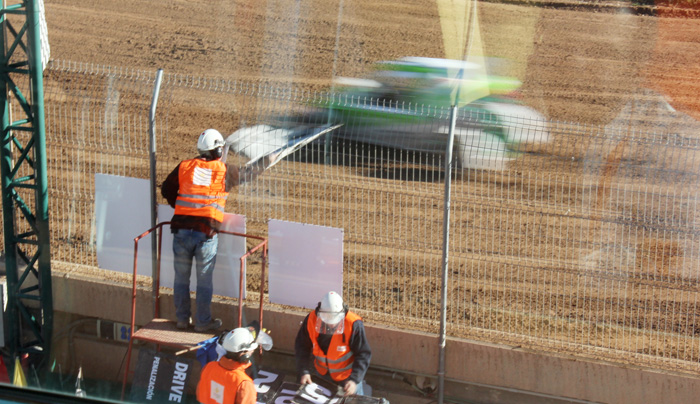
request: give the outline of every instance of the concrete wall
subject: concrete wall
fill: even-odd
[[[475,390],[485,387],[493,391],[515,392],[535,398],[533,402],[545,402],[552,397],[565,397],[567,402],[593,402],[622,404],[655,403],[696,403],[700,394],[700,375],[678,374],[580,359],[547,353],[527,351],[516,347],[449,338],[446,349],[446,395],[475,400]],[[131,284],[108,282],[89,277],[54,271],[53,282],[54,310],[77,316],[95,317],[113,321],[129,323],[131,313]],[[366,324],[367,334],[373,350],[372,368],[393,373],[436,377],[438,366],[438,337],[432,335]],[[306,313],[266,309],[264,313],[264,326],[272,331],[276,353],[291,354],[297,330]],[[237,301],[214,301],[212,308],[214,316],[224,319],[224,328],[234,328],[237,315]],[[143,289],[138,295],[137,324],[144,324],[152,317],[150,290]],[[162,299],[162,317],[174,319],[171,294],[165,294]],[[120,363],[126,349],[112,346],[108,351],[117,357],[114,361]],[[488,398],[480,397],[478,402],[498,403],[502,400],[490,393]],[[249,320],[257,317],[257,308],[245,310]],[[110,366],[109,373],[114,374],[114,367]]]

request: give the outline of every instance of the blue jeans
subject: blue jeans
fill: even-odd
[[[185,229],[180,229],[174,235],[173,245],[174,261],[174,302],[176,310],[176,317],[179,322],[188,322],[191,315],[190,280],[193,258],[195,259],[196,277],[196,311],[195,326],[203,326],[208,324],[212,321],[210,308],[213,291],[213,285],[212,278],[216,260],[218,238],[217,234],[208,239],[204,233],[197,231]]]

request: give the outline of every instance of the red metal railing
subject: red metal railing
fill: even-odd
[[[220,230],[219,233],[259,240],[260,242],[245,253],[240,259],[238,307],[238,327],[242,327],[243,302],[244,288],[246,273],[246,261],[249,256],[262,249],[261,278],[259,304],[259,313],[258,320],[262,330],[263,324],[263,308],[265,276],[265,270],[267,258],[267,239],[257,236],[241,233]],[[121,397],[123,401],[128,376],[133,342],[135,338],[140,339],[135,335],[136,320],[135,322],[136,308],[137,286],[138,250],[139,240],[155,231],[172,222],[162,222],[134,238],[134,258],[132,288],[131,303],[131,315],[129,335],[130,335]],[[162,237],[162,231],[157,231],[158,238],[156,260],[157,263],[154,276],[154,296],[155,300],[154,305],[154,317],[158,319],[160,312],[160,306],[159,302],[160,294],[160,280]],[[150,343],[155,341],[149,339]]]

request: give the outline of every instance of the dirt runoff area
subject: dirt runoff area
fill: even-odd
[[[292,2],[265,0],[179,0],[164,2],[126,0],[116,2],[108,0],[44,0],[52,58],[155,71],[162,67],[165,72],[229,79],[261,79],[291,80],[298,85],[318,89],[326,88],[333,76],[358,77],[369,71],[373,62],[406,56],[447,57],[460,37],[443,12],[460,12],[438,7],[443,2],[434,0],[381,1],[359,0],[305,0]],[[611,122],[628,101],[650,90],[663,95],[675,109],[700,119],[700,101],[697,96],[700,85],[700,21],[696,10],[651,6],[631,8],[627,2],[564,2],[528,1],[524,2],[478,2],[477,11],[484,53],[502,60],[493,70],[521,79],[523,100],[551,119],[601,125]],[[195,126],[208,126],[207,117],[191,116]]]
[[[290,83],[309,90],[326,90],[335,76],[360,77],[369,71],[375,62],[409,56],[445,58],[451,53],[460,37],[448,16],[456,11],[442,9],[439,4],[455,2],[431,0],[378,1],[374,0],[311,0],[289,1],[257,0],[175,0],[171,1],[101,0],[45,0],[45,5],[52,59],[74,61],[152,71],[162,68],[165,72],[230,80],[267,80]],[[520,99],[549,119],[591,126],[604,126],[614,121],[630,103],[661,100],[690,119],[700,119],[700,21],[697,9],[654,4],[630,8],[630,2],[526,1],[481,1],[476,6],[484,54],[494,58],[493,71],[521,80]],[[184,138],[212,126],[230,134],[236,127],[226,127],[230,122],[211,122],[218,114],[182,105],[184,113],[173,115],[178,122],[171,123],[171,138]],[[655,127],[666,122],[648,122],[664,116],[654,115],[638,123]],[[191,153],[192,144],[182,144],[183,158]]]

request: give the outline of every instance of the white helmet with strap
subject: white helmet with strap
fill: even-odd
[[[207,129],[200,134],[197,144],[197,149],[200,155],[210,156],[212,151],[223,147],[225,143],[223,137],[220,132],[215,129]]]
[[[329,325],[334,325],[340,322],[345,317],[345,309],[342,297],[337,293],[332,291],[323,296],[319,306],[319,316],[323,322]]]
[[[236,328],[228,333],[224,338],[221,345],[228,353],[238,353],[256,349],[258,346],[253,335],[248,328]]]

